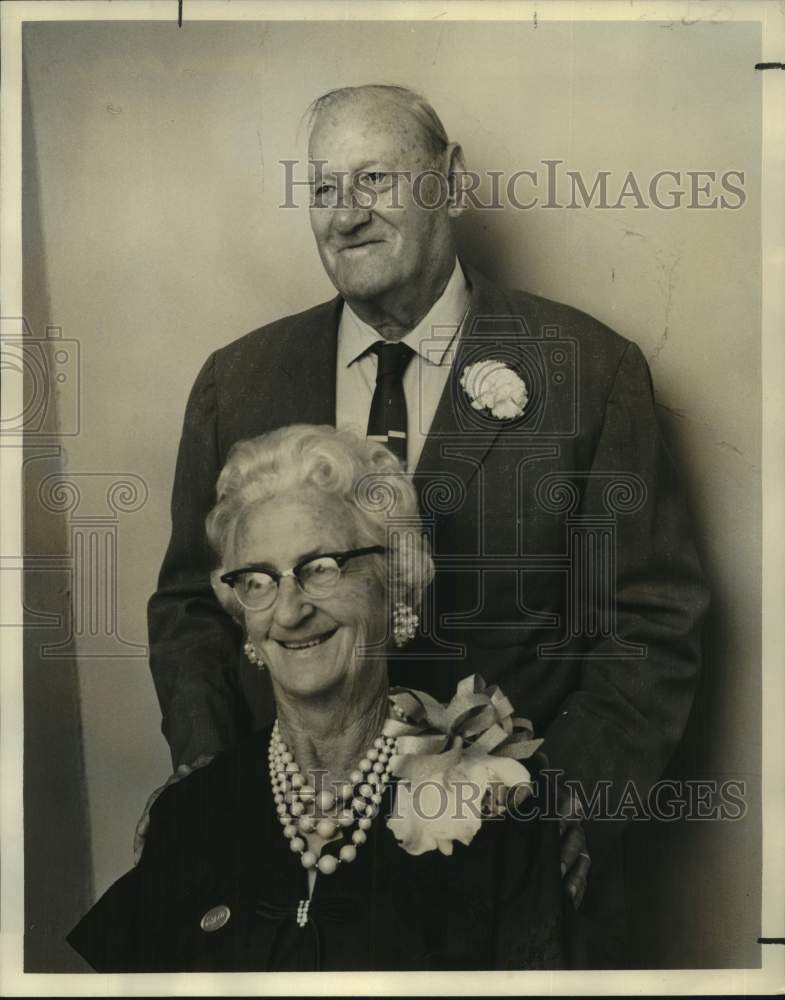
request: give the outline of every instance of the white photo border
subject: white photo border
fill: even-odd
[[[0,995],[34,996],[199,995],[587,995],[768,994],[785,991],[785,945],[763,945],[761,969],[544,972],[370,973],[169,974],[165,975],[37,974],[23,972],[23,766],[22,629],[0,628],[3,667],[0,679],[0,825],[2,870],[0,908]],[[785,937],[785,671],[781,668],[785,641],[785,350],[785,183],[785,74],[777,69],[763,73],[762,213],[763,579],[763,892],[761,932],[764,939]],[[774,0],[735,0],[723,3],[679,0],[648,2],[495,2],[372,0],[184,0],[183,19],[204,21],[325,20],[397,20],[446,19],[585,21],[682,20],[750,21],[762,24],[763,59],[785,59],[785,5]],[[24,21],[177,20],[178,0],[72,0],[68,2],[15,0],[1,5],[2,79],[0,298],[4,317],[22,317],[21,160],[22,27]],[[1,493],[0,552],[6,558],[22,558],[21,447],[4,446],[0,448]],[[21,620],[21,573],[0,573],[0,622]],[[2,404],[6,412],[21,412],[22,382],[3,368]]]

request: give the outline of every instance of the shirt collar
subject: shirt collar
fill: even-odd
[[[401,339],[428,364],[439,366],[452,360],[448,352],[470,304],[470,289],[460,264],[456,257],[454,269],[445,289],[416,327]],[[339,327],[337,363],[339,367],[347,367],[365,353],[371,345],[383,339],[375,329],[360,319],[348,303],[344,302]]]

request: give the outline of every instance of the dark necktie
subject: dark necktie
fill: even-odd
[[[407,448],[407,417],[406,404],[402,379],[407,366],[414,354],[413,350],[405,344],[378,341],[368,349],[377,356],[377,370],[376,385],[371,405],[367,434],[367,438],[384,443],[406,466]]]

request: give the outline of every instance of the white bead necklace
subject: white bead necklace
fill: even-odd
[[[366,752],[347,782],[337,787],[335,793],[329,790],[316,791],[300,772],[300,768],[282,737],[276,719],[269,742],[269,770],[274,801],[283,832],[293,852],[299,855],[303,866],[307,871],[315,870],[325,875],[334,873],[339,864],[354,861],[358,847],[367,841],[366,833],[378,812],[390,775],[389,764],[396,751],[396,738],[380,736]],[[331,854],[318,857],[306,847],[306,840],[298,834],[316,833],[328,841],[340,830],[348,830],[355,825],[350,842],[342,844],[337,858]],[[307,905],[298,911],[297,923],[302,927],[307,921]],[[321,816],[313,815],[318,810]]]

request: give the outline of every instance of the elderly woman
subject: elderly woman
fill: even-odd
[[[235,445],[221,474],[206,531],[221,564],[212,578],[218,598],[246,629],[246,654],[259,669],[270,671],[278,720],[247,743],[166,786],[153,805],[141,861],[106,893],[69,936],[70,943],[99,971],[409,970],[558,968],[562,962],[558,824],[536,816],[535,784],[519,758],[531,756],[537,743],[498,689],[485,690],[480,678],[467,678],[448,707],[420,692],[388,689],[385,657],[414,634],[421,597],[433,573],[411,482],[385,447],[335,428],[295,426]]]

